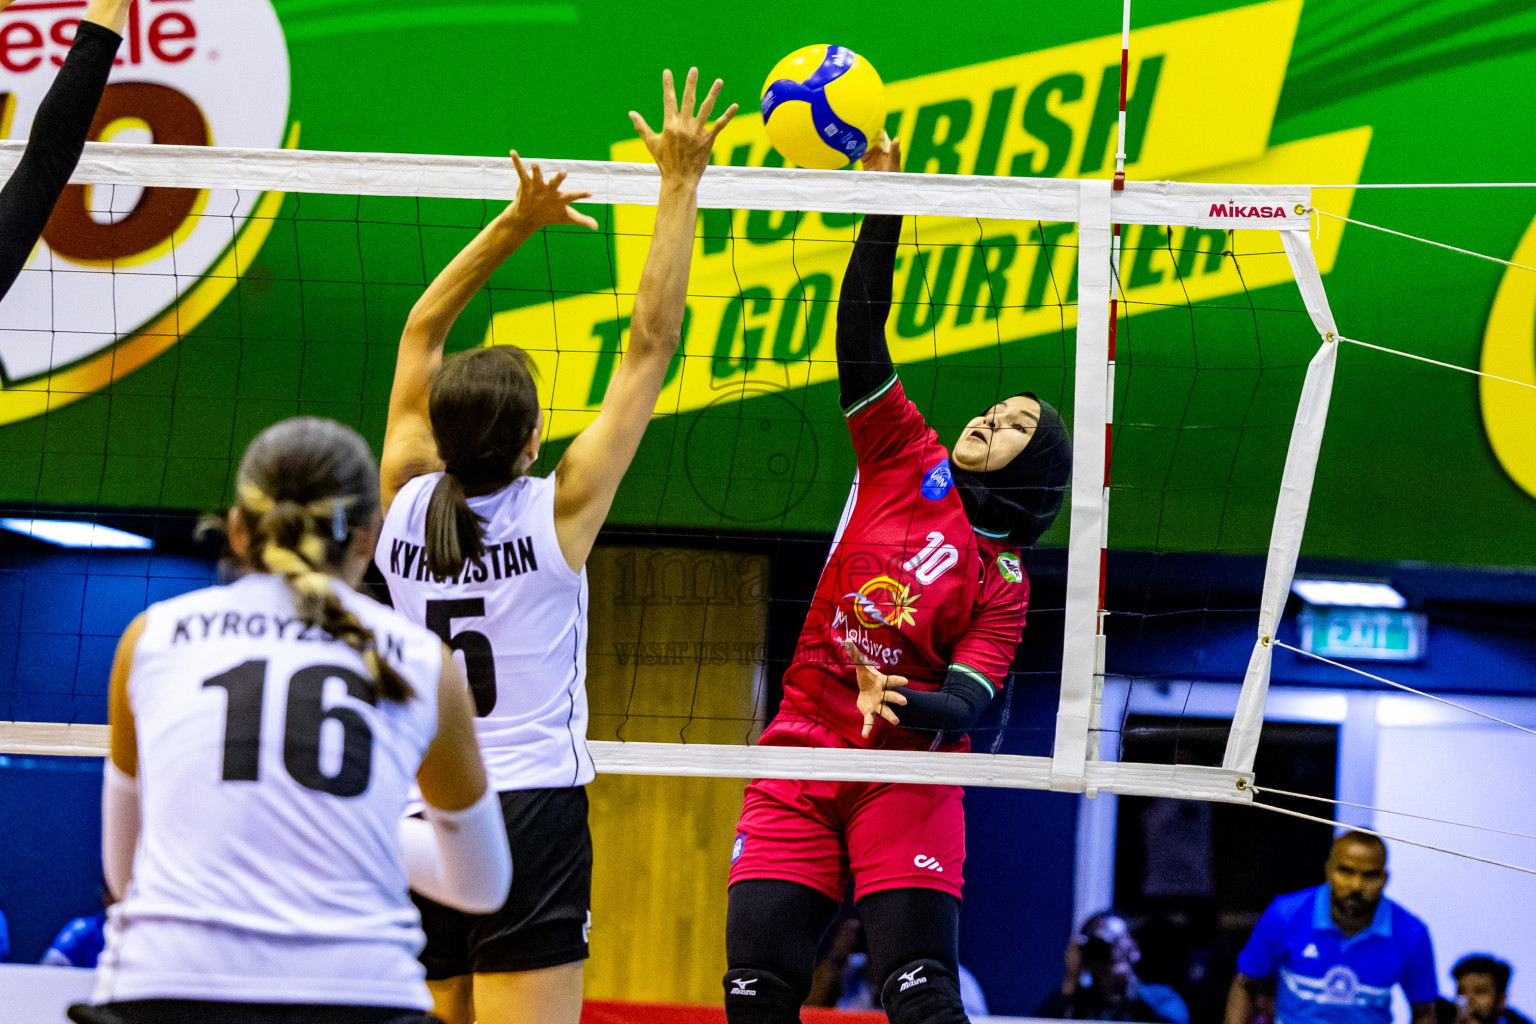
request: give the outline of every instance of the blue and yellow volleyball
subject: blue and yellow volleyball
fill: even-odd
[[[761,110],[767,133],[774,148],[794,165],[811,168],[838,169],[859,158],[878,137],[886,115],[884,82],[868,61],[844,46],[818,44],[798,49],[779,62],[768,75],[763,88]]]

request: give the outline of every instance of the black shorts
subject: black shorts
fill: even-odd
[[[420,957],[430,982],[471,974],[528,971],[582,961],[588,957],[592,856],[587,797],[584,787],[506,791],[500,795],[512,859],[513,877],[508,900],[502,908],[488,915],[467,914],[413,893],[428,941]]]
[[[98,1005],[76,1004],[69,1007],[67,1016],[78,1024],[206,1024],[212,1020],[222,1024],[419,1024],[440,1023],[436,1018],[421,1010],[343,1005],[289,1004],[268,1004],[172,999],[148,999],[107,1003]]]

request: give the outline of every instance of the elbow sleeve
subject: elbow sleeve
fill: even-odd
[[[512,876],[512,866],[499,795],[490,789],[471,807],[458,811],[447,811],[427,805],[424,819],[403,819],[400,832],[403,859],[410,888],[431,899],[467,913],[488,913],[500,908],[507,898]]]
[[[895,709],[903,728],[949,732],[963,732],[975,724],[991,699],[992,692],[970,675],[951,668],[939,691],[901,690],[908,703]]]
[[[140,828],[140,799],[137,779],[121,772],[108,757],[104,772],[102,814],[102,849],[104,874],[109,890],[116,899],[123,899],[131,876]]]

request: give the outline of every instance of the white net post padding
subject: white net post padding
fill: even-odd
[[[1073,419],[1073,471],[1061,683],[1050,783],[1052,790],[1084,791],[1096,673],[1101,671],[1099,621],[1101,551],[1105,541],[1107,493],[1102,483],[1110,400],[1108,358],[1112,236],[1111,212],[1112,183],[1107,180],[1083,180],[1080,185],[1078,292]]]
[[[1292,232],[1268,211],[1310,207],[1306,186],[1133,182],[1112,193],[1111,182],[716,166],[707,171],[698,191],[701,209],[802,210],[1081,224],[1073,497],[1066,652],[1055,757],[603,741],[590,744],[598,770],[608,773],[937,783],[1165,796],[1231,802],[1252,802],[1252,754],[1262,716],[1269,655],[1251,673],[1225,767],[1131,763],[1097,760],[1092,743],[1096,681],[1102,662],[1098,629],[1098,565],[1108,516],[1102,477],[1111,385],[1106,364],[1113,224],[1280,231],[1311,315],[1325,334],[1333,328],[1305,231]],[[516,196],[517,176],[505,158],[154,146],[90,143],[71,181],[83,185],[128,185],[345,195],[510,200]],[[1294,566],[1331,379],[1334,344],[1327,344],[1309,373],[1276,524],[1292,524],[1272,546],[1262,636],[1270,636]],[[569,189],[589,191],[596,204],[656,205],[660,174],[652,164],[539,159],[546,174],[567,171]],[[109,742],[106,726],[0,721],[0,752],[36,755],[104,756]],[[8,174],[19,160],[24,143],[0,141],[0,175]],[[1302,468],[1297,449],[1311,451]]]
[[[1252,771],[1261,733],[1274,649],[1272,642],[1289,593],[1304,532],[1318,457],[1328,411],[1337,359],[1337,330],[1312,250],[1307,230],[1279,232],[1308,313],[1322,338],[1322,344],[1308,366],[1288,450],[1272,532],[1261,599],[1258,633],[1246,673],[1223,761],[1223,768],[1245,772]]]

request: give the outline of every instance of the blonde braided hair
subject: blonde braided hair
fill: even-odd
[[[326,461],[326,453],[313,447],[335,437],[308,438],[302,445],[288,434],[333,435],[338,429],[363,442],[355,433],[333,421],[299,418],[280,422],[258,436],[247,451],[239,473],[236,510],[251,537],[247,560],[252,569],[281,576],[290,592],[299,618],[308,626],[316,627],[360,653],[383,698],[397,702],[407,701],[415,694],[408,681],[380,655],[375,635],[341,601],[332,584],[331,570],[340,564],[360,513],[371,519],[372,512],[362,507],[363,495],[332,494],[303,502],[288,497],[274,498],[253,478],[263,476],[292,480],[307,474],[283,472],[295,468],[280,464],[287,458]],[[337,484],[323,465],[309,475],[326,483]]]

